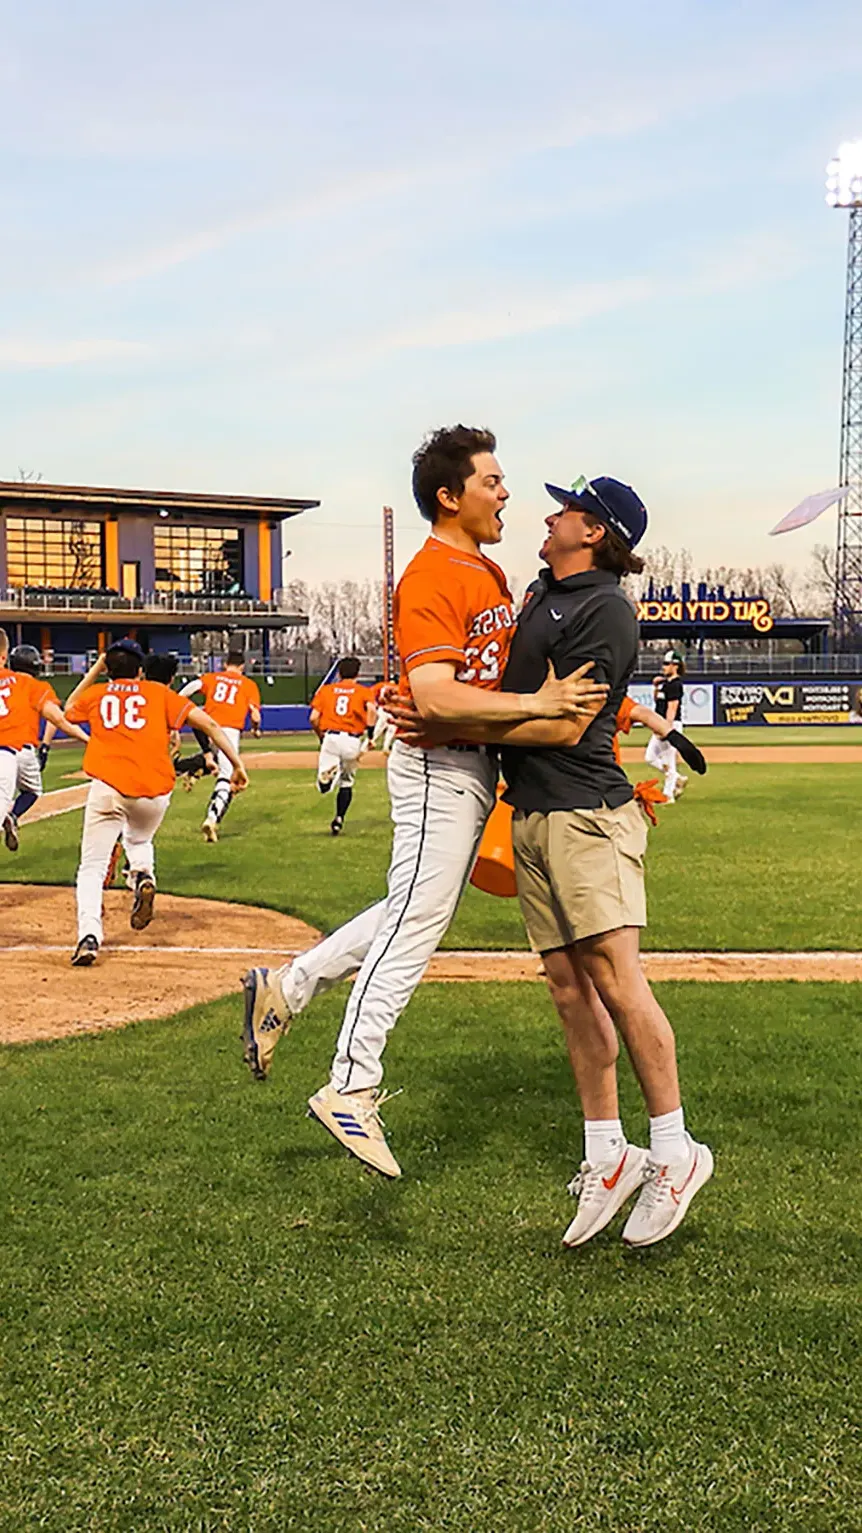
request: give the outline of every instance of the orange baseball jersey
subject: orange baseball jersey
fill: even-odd
[[[204,693],[204,708],[219,726],[243,730],[250,706],[260,707],[260,694],[256,683],[237,671],[226,670],[212,673],[206,673],[199,679]]]
[[[374,701],[374,691],[355,680],[337,680],[322,685],[317,689],[310,706],[320,714],[319,727],[322,732],[338,731],[357,736],[362,734],[367,727],[366,710],[368,703]]]
[[[66,714],[70,721],[90,724],[90,740],[84,754],[83,770],[130,798],[153,798],[173,791],[175,772],[169,753],[168,736],[170,729],[181,729],[194,705],[191,699],[181,697],[163,684],[144,680],[118,680],[90,687]]]
[[[492,690],[500,687],[516,622],[514,603],[502,570],[487,558],[460,551],[432,535],[409,563],[397,587],[394,599],[395,637],[405,674],[422,664],[444,661],[456,662],[456,680]]]
[[[56,694],[47,682],[23,672],[14,672],[5,667],[0,667],[0,746],[17,751],[26,745],[38,743],[41,708],[46,700],[57,701]]]
[[[629,734],[632,726],[632,711],[636,705],[634,699],[627,695],[622,700],[616,718],[616,726],[612,744],[615,758],[618,765],[622,765],[619,736],[620,732]]]

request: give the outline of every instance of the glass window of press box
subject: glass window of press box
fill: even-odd
[[[155,589],[179,595],[229,596],[243,593],[243,547],[241,530],[234,528],[218,528],[177,525],[157,525],[154,529]]]
[[[104,587],[104,543],[103,526],[99,521],[53,518],[18,518],[9,516],[6,521],[7,539],[7,583],[11,588],[34,587],[54,589],[98,589]]]

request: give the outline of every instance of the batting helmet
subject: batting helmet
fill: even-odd
[[[9,668],[14,671],[26,673],[37,677],[42,667],[42,657],[34,645],[22,644],[13,648],[9,656]]]

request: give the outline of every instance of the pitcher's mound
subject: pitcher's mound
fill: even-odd
[[[118,890],[105,891],[105,943],[95,964],[88,969],[73,968],[70,963],[76,935],[75,900],[72,888],[8,884],[0,886],[0,951],[3,981],[0,1005],[0,1043],[22,1043],[121,1026],[134,1021],[170,1016],[185,1008],[236,990],[239,1003],[239,975],[249,965],[282,965],[287,955],[309,947],[320,935],[306,923],[269,909],[157,893],[155,918],[144,933],[130,930],[131,894]]]

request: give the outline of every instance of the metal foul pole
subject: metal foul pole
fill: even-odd
[[[384,554],[382,642],[384,671],[384,681],[393,681],[397,679],[397,663],[394,630],[394,511],[390,506],[383,506],[383,550]]]

